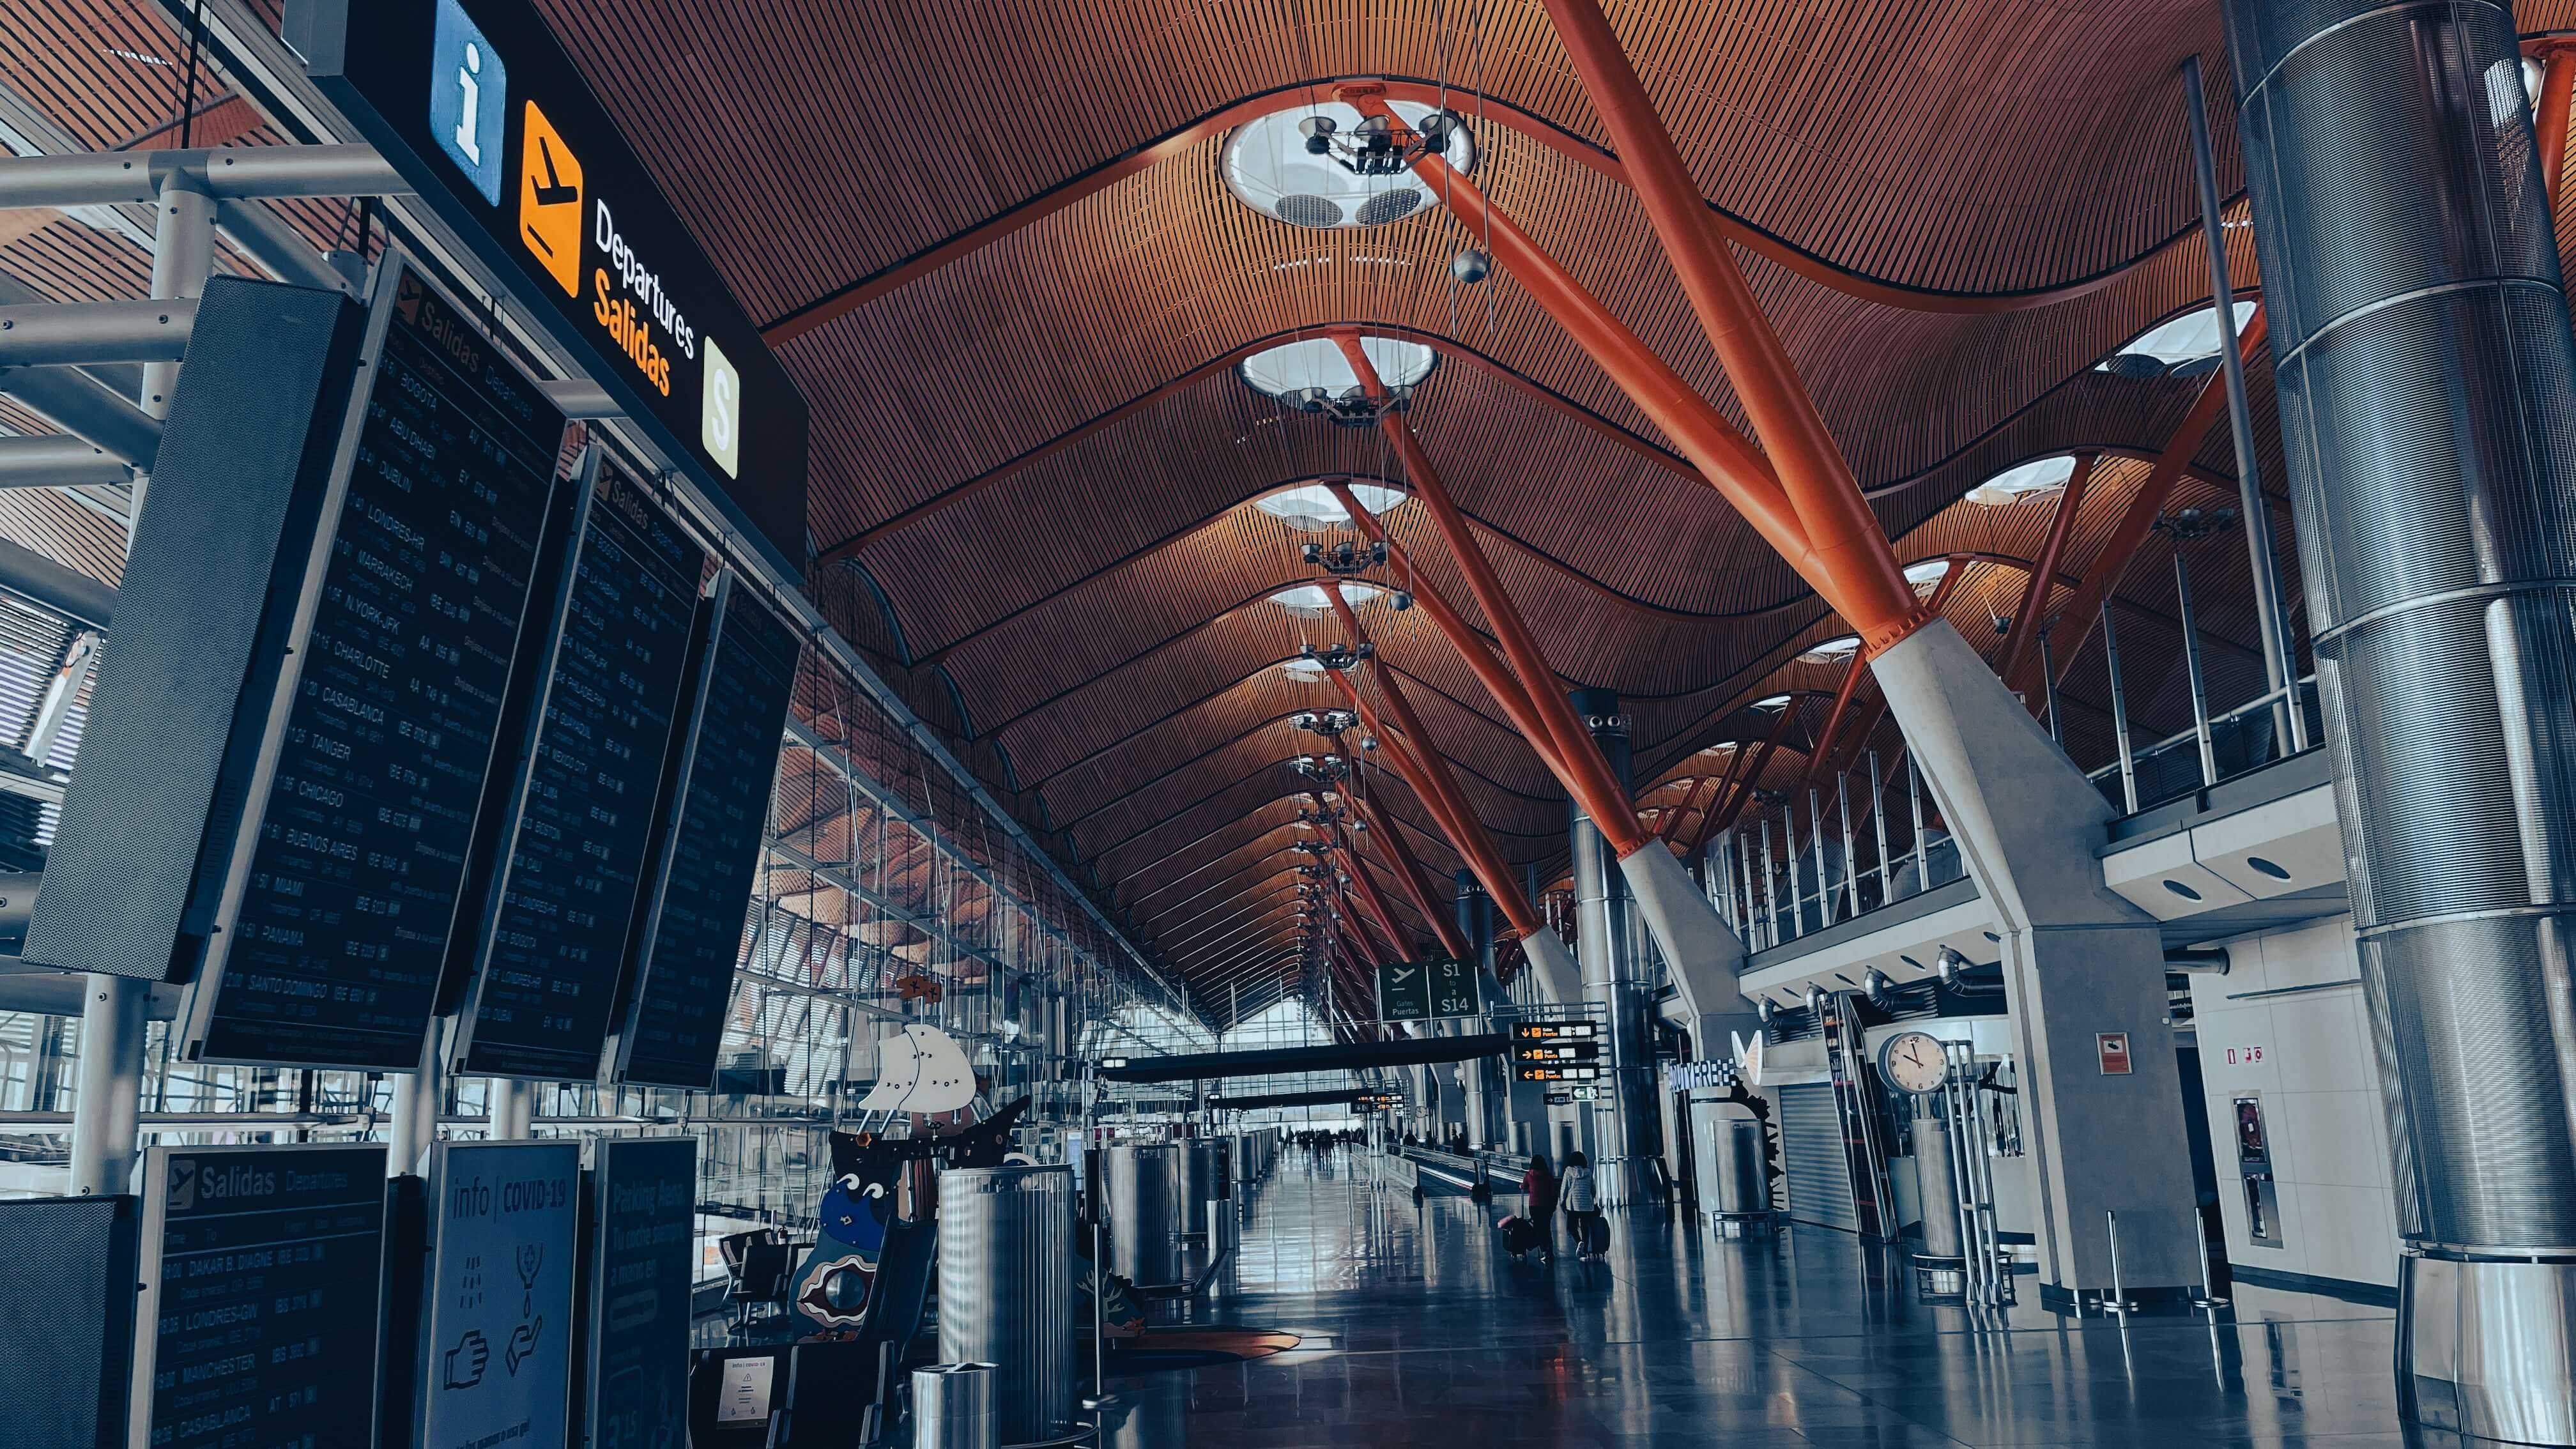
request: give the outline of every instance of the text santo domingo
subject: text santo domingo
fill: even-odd
[[[604,200],[595,200],[593,240],[608,267],[594,269],[594,317],[664,396],[672,394],[671,362],[661,349],[652,324],[658,322],[682,357],[696,361],[696,335],[687,318],[664,290],[657,274],[645,267],[616,228],[610,208]],[[624,295],[612,297],[609,267],[616,271]]]

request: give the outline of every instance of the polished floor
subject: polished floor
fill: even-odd
[[[2209,1317],[2065,1320],[2030,1303],[1996,1313],[1919,1305],[1885,1256],[1829,1229],[1794,1229],[1769,1239],[1724,1241],[1670,1214],[1637,1210],[1618,1220],[1604,1261],[1513,1264],[1489,1224],[1508,1209],[1372,1186],[1344,1155],[1320,1164],[1291,1151],[1254,1195],[1238,1258],[1191,1319],[1287,1329],[1304,1335],[1301,1349],[1257,1363],[1111,1378],[1122,1404],[1110,1442],[1142,1449],[1317,1449],[1388,1445],[1456,1449],[1832,1446],[2302,1446],[2354,1449],[2400,1444],[2391,1395],[2392,1316],[2385,1308],[2248,1286],[2211,1322]]]

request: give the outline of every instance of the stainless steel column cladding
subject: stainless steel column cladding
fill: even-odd
[[[2360,0],[2231,0],[2227,15],[2287,466],[2347,853],[2361,966],[2390,1121],[2402,1264],[2400,1409],[2423,1424],[2533,1442],[2576,1444],[2576,1383],[2525,1354],[2568,1330],[2537,1310],[2566,1302],[2576,1231],[2576,1001],[2568,957],[2576,910],[2576,463],[2576,352],[2509,8],[2494,4]]]
[[[1110,1222],[1112,1270],[1139,1287],[1165,1287],[1181,1282],[1182,1270],[1178,1240],[1183,1220],[1178,1197],[1177,1163],[1184,1149],[1173,1143],[1126,1143],[1114,1145],[1106,1151],[1104,1175]]]
[[[943,1171],[939,1179],[939,1354],[944,1363],[986,1362],[996,1367],[991,1398],[1001,1443],[1018,1444],[1052,1438],[1072,1420],[1077,1373],[1074,1333],[1074,1190],[1071,1169],[1063,1166],[1006,1166]]]
[[[913,1370],[911,1378],[916,1449],[998,1449],[1002,1443],[995,1412],[996,1367],[988,1362],[944,1363]]]

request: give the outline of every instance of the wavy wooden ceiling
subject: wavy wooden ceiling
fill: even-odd
[[[779,349],[815,404],[812,519],[819,603],[953,726],[966,753],[1220,1010],[1222,985],[1292,968],[1297,902],[1293,820],[1308,784],[1283,762],[1315,744],[1288,717],[1340,698],[1277,667],[1339,626],[1286,614],[1266,596],[1309,577],[1298,534],[1249,505],[1293,481],[1394,471],[1378,438],[1281,411],[1238,381],[1233,364],[1258,346],[1340,322],[1404,333],[1442,351],[1410,417],[1561,675],[1630,700],[1641,802],[1692,827],[1690,784],[1724,763],[1702,747],[1770,731],[1750,701],[1786,690],[1798,713],[1764,783],[1794,781],[1842,668],[1798,661],[1800,647],[1844,631],[1507,275],[1462,292],[1447,267],[1468,236],[1438,214],[1364,232],[1303,232],[1243,208],[1218,179],[1225,121],[1266,96],[1290,106],[1342,76],[1446,81],[1480,127],[1488,192],[1724,413],[1738,412],[1537,4],[1335,0],[1176,9],[1105,0],[1034,0],[1011,7],[772,0],[539,0],[754,315],[781,322]],[[1726,0],[1680,7],[1612,0],[1608,8],[1713,207],[1763,250],[1738,254],[1905,560],[1968,559],[1947,610],[1985,648],[2017,601],[2053,504],[1979,508],[1961,495],[2003,466],[2072,449],[2106,452],[2066,554],[2058,597],[2084,576],[2197,384],[2116,378],[2091,364],[2206,293],[2175,70],[2195,52],[2209,69],[2222,186],[2237,185],[2231,88],[2212,0]],[[1564,857],[1561,795],[1425,619],[1375,604],[1362,614],[1509,860],[1552,877]],[[102,147],[167,122],[169,71],[119,61],[171,49],[168,27],[147,0],[0,0],[0,59],[55,75],[95,75],[64,125]],[[2184,724],[2168,550],[2153,541],[2118,598],[2137,731],[2152,738]],[[2242,544],[2195,552],[2217,697],[2254,692]],[[58,225],[0,248],[12,276],[57,269],[63,295],[102,285],[79,229]],[[2068,743],[2080,760],[2108,750],[2098,641],[2085,644],[2067,686]],[[1361,782],[1434,873],[1460,864],[1405,788],[1372,764]],[[0,534],[92,559],[82,514],[0,506]],[[1389,519],[1435,585],[1477,618],[1445,552],[1410,505]],[[2232,499],[2234,459],[2222,427],[2200,451],[2180,501]],[[2266,367],[2253,377],[2267,482],[2280,494]],[[2521,6],[2529,30],[2576,21],[2576,0]],[[1422,924],[1388,873],[1384,894],[1409,931]],[[2235,276],[2256,282],[2249,237],[2236,230]]]

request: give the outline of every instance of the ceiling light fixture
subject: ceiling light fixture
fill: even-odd
[[[1225,144],[1222,167],[1228,189],[1245,205],[1276,219],[1309,229],[1348,229],[1384,225],[1434,207],[1435,193],[1411,168],[1423,155],[1437,155],[1462,174],[1473,174],[1482,158],[1473,132],[1456,113],[1409,101],[1391,103],[1396,120],[1362,114],[1356,107],[1338,100],[1298,105],[1260,117],[1238,128]]]
[[[1239,363],[1238,372],[1248,387],[1298,411],[1325,415],[1340,426],[1373,427],[1382,411],[1406,409],[1414,388],[1435,369],[1439,356],[1430,345],[1399,338],[1366,335],[1359,340],[1362,350],[1387,391],[1384,400],[1371,399],[1350,363],[1332,338],[1307,338],[1266,349]]]

